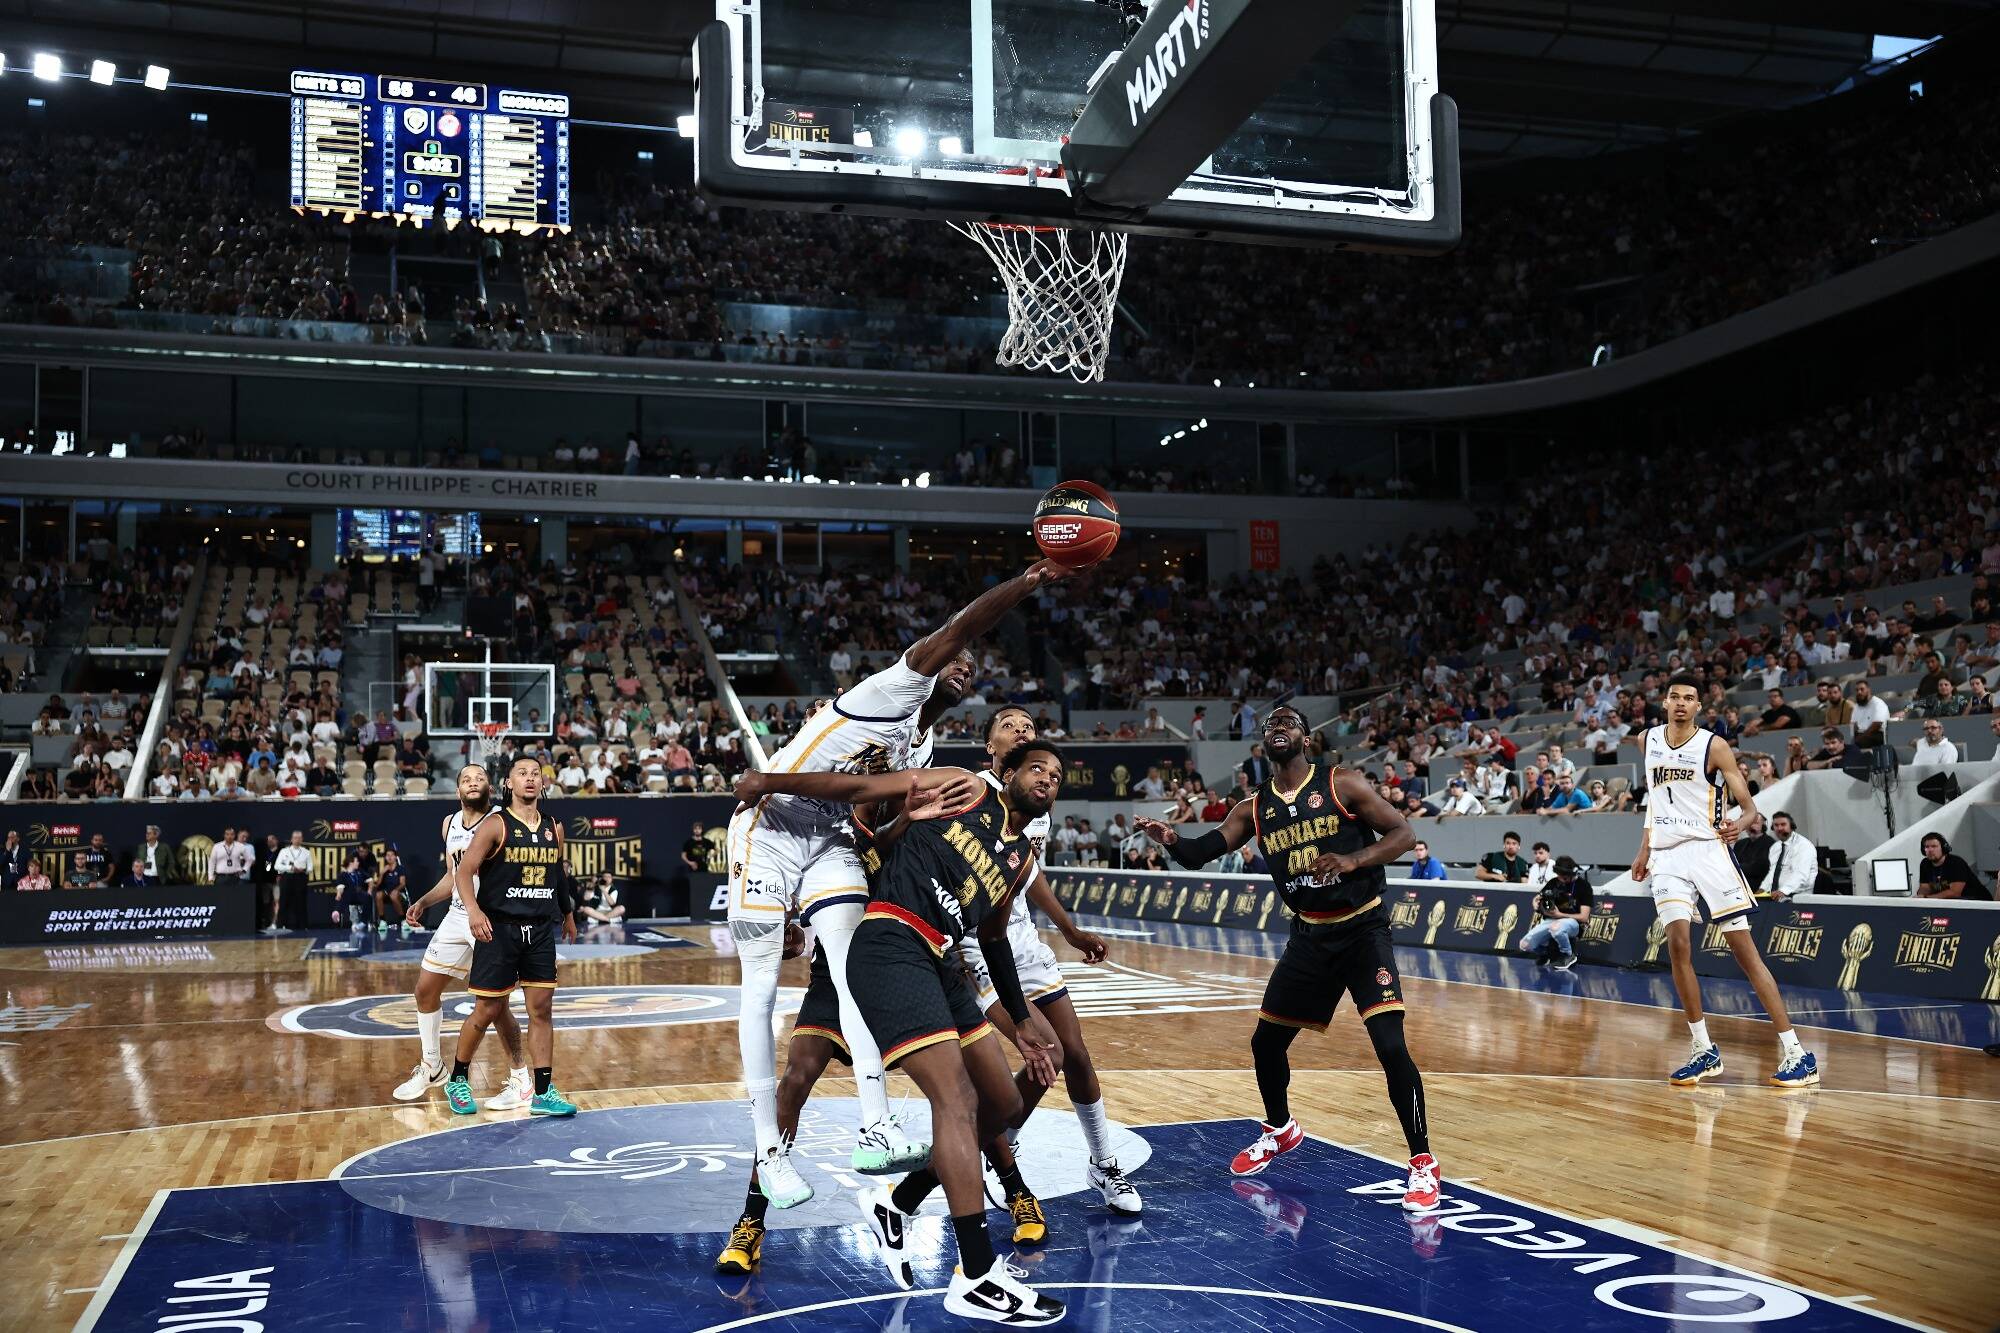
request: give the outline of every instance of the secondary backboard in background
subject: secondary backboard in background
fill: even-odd
[[[502,723],[510,736],[548,736],[554,731],[558,696],[553,664],[524,664],[484,661],[433,661],[424,663],[425,727],[431,737],[463,737],[472,735],[478,726],[488,723]]]
[[[753,205],[1036,223],[1086,223],[1155,234],[1438,252],[1456,243],[1459,228],[1456,110],[1438,91],[1433,0],[1375,0],[1354,6],[1333,40],[1259,106],[1172,195],[1135,218],[1108,218],[1082,209],[1059,174],[1062,141],[1087,103],[1091,75],[1126,43],[1117,7],[1088,0],[946,0],[920,5],[891,0],[717,0],[717,19],[697,39],[697,182],[714,198]]]

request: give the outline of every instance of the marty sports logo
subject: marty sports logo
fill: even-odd
[[[555,991],[553,1021],[558,1030],[660,1026],[735,1021],[739,1011],[739,989],[733,986],[657,985],[650,986],[566,988]],[[355,1039],[409,1039],[417,1034],[417,1012],[410,994],[359,997],[286,1009],[265,1020],[274,1031]],[[459,995],[448,998],[444,1011],[448,1028],[471,1012],[471,997]],[[776,1011],[785,1014],[797,1012],[805,992],[798,988],[779,988]],[[517,994],[516,1008],[523,1007]]]

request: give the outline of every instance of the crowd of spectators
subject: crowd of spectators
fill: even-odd
[[[1991,213],[2000,201],[2000,156],[1983,128],[2000,108],[1995,90],[1954,80],[1908,98],[1884,89],[1826,100],[1605,165],[1588,186],[1504,186],[1480,211],[1460,251],[1440,260],[1147,240],[1134,244],[1123,297],[1142,325],[1121,330],[1113,376],[1171,382],[1363,389],[1486,382],[1587,365],[1600,344],[1622,354],[1685,333]],[[350,251],[402,243],[390,223],[301,217],[260,204],[252,150],[197,135],[178,140],[137,131],[126,137],[18,133],[0,141],[1,231],[18,259],[75,255],[83,248],[132,254],[124,306],[135,310],[268,319],[369,325],[376,340],[529,351],[581,351],[976,372],[991,370],[998,288],[988,263],[948,228],[915,221],[719,209],[687,190],[607,176],[578,213],[602,219],[530,238],[475,234],[423,241],[476,255],[494,280],[520,280],[526,304],[425,298],[419,290],[358,292],[350,277]],[[9,266],[9,318],[98,323],[108,319],[46,269]],[[774,324],[750,307],[872,312],[868,323],[793,314]]]
[[[37,648],[45,643],[48,629],[61,613],[64,594],[65,571],[60,563],[53,560],[8,561],[0,596],[0,694],[26,689],[35,667]]]
[[[31,741],[41,753],[55,748],[63,752],[55,764],[40,764],[25,774],[20,799],[89,801],[121,799],[151,701],[143,696],[128,698],[122,690],[112,690],[101,698],[87,691],[66,700],[62,694],[51,693],[28,729]]]

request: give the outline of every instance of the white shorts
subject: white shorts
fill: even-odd
[[[421,967],[425,970],[465,981],[468,975],[474,944],[467,913],[460,907],[452,906],[429,942],[421,961]]]
[[[787,825],[785,819],[768,817],[761,806],[736,813],[727,827],[730,893],[727,918],[734,922],[781,923],[789,911],[807,923],[822,909],[840,902],[866,903],[870,893],[860,860],[847,831]]]
[[[1649,884],[1661,922],[1693,921],[1697,896],[1705,908],[1708,920],[1728,930],[1748,929],[1748,915],[1756,909],[1753,894],[1730,849],[1717,839],[1697,838],[1652,851],[1649,858]]]
[[[1007,938],[1011,947],[1024,996],[1032,1003],[1047,1004],[1067,994],[1066,984],[1054,953],[1043,941],[1033,926],[1010,928]],[[990,1009],[999,1001],[976,937],[969,937],[960,945],[960,955],[971,975],[977,994],[977,1003],[982,1011]]]

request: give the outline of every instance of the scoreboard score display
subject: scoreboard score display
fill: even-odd
[[[529,230],[570,225],[570,102],[566,95],[490,87],[482,83],[299,70],[291,72],[290,187],[292,207]]]

